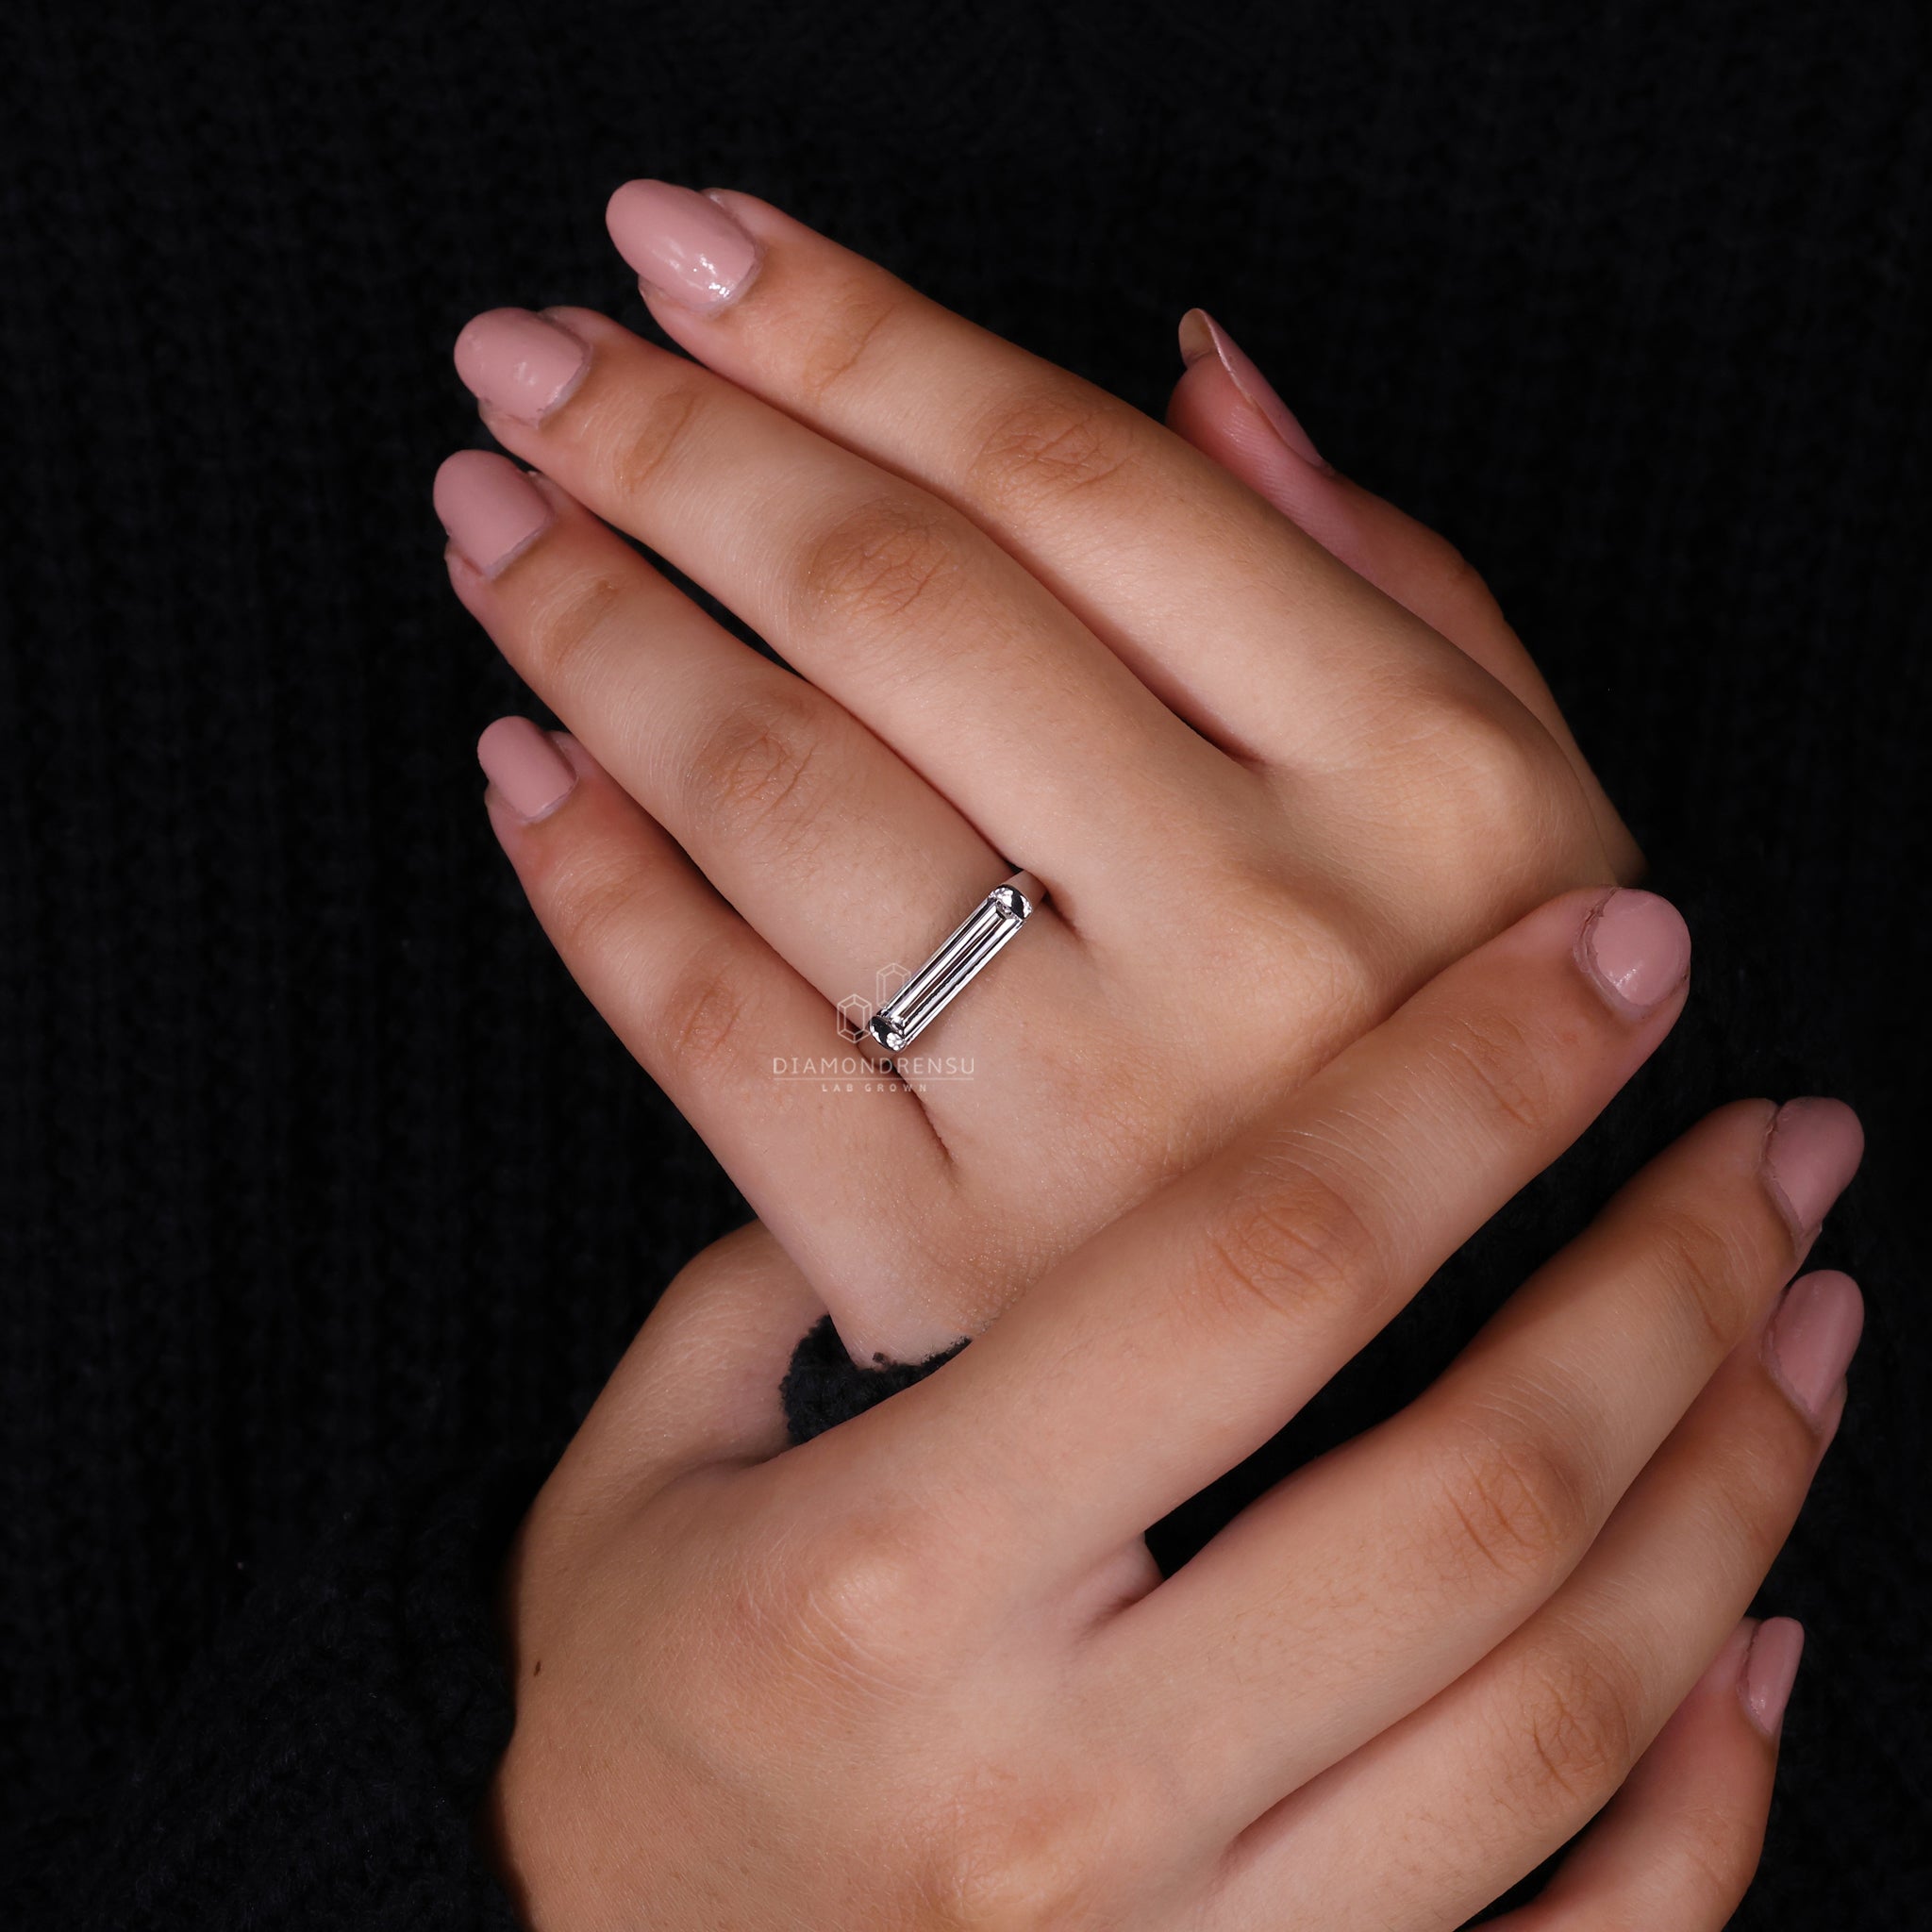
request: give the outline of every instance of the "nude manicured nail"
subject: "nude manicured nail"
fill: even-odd
[[[1690,939],[1683,918],[1667,900],[1646,891],[1618,889],[1602,901],[1586,921],[1578,948],[1582,962],[1613,1006],[1634,1018],[1647,1014],[1673,993],[1687,976],[1690,958]]]
[[[1843,1103],[1828,1098],[1805,1097],[1787,1102],[1776,1113],[1765,1145],[1764,1169],[1773,1190],[1797,1235],[1807,1235],[1819,1224],[1855,1174],[1862,1158],[1863,1131],[1856,1113]]]
[[[1740,1692],[1752,1720],[1767,1738],[1775,1738],[1798,1671],[1806,1639],[1803,1626],[1794,1619],[1781,1617],[1765,1620],[1757,1629],[1740,1680]]]
[[[1864,1311],[1861,1293],[1849,1276],[1835,1271],[1822,1271],[1802,1277],[1789,1287],[1767,1329],[1767,1345],[1774,1373],[1793,1400],[1814,1423],[1822,1421],[1832,1395],[1846,1373],[1861,1336]]]
[[[1185,366],[1190,367],[1210,354],[1217,358],[1239,391],[1262,416],[1291,450],[1317,467],[1329,470],[1308,435],[1257,367],[1204,309],[1189,309],[1179,324],[1179,344]]]
[[[552,520],[553,508],[520,469],[505,458],[488,451],[460,451],[446,458],[436,475],[433,491],[435,509],[452,541],[466,559],[486,576],[494,575],[522,552]]]
[[[496,720],[480,735],[476,754],[487,777],[519,816],[526,822],[542,818],[561,804],[576,784],[576,773],[548,734],[527,718],[512,715]]]
[[[453,358],[461,381],[479,400],[519,420],[535,425],[575,389],[590,362],[589,345],[556,324],[520,308],[503,308],[474,317],[458,335]]]
[[[646,289],[680,306],[701,311],[720,309],[741,296],[755,277],[760,259],[758,244],[714,200],[689,189],[651,178],[627,182],[615,191],[607,207],[607,225],[614,244]]]

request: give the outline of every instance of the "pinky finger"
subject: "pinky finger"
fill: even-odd
[[[1793,1619],[1776,1618],[1758,1624],[1743,1621],[1638,1763],[1616,1797],[1560,1863],[1551,1883],[1533,1903],[1490,1923],[1494,1932],[1623,1932],[1623,1928],[1669,1928],[1669,1932],[1717,1932],[1734,1914],[1757,1867],[1773,1788],[1779,1724],[1803,1648],[1804,1630]]]
[[[1627,885],[1643,875],[1643,858],[1580,750],[1544,679],[1480,575],[1443,536],[1342,475],[1322,458],[1258,368],[1202,309],[1184,316],[1179,336],[1187,369],[1170,397],[1166,425],[1261,496],[1342,563],[1437,630],[1504,686],[1541,721],[1577,774],[1615,876]]]

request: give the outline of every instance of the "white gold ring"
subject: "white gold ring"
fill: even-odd
[[[991,891],[908,981],[893,1000],[872,1017],[868,1024],[873,1038],[891,1054],[904,1051],[1018,933],[1046,894],[1037,877],[1023,870]]]

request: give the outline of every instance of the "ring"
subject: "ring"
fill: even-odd
[[[1045,896],[1045,890],[1032,874],[1022,871],[993,889],[904,986],[896,997],[870,1019],[868,1028],[874,1040],[890,1053],[903,1052],[1015,936]]]

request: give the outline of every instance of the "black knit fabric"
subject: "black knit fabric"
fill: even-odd
[[[791,1442],[799,1444],[858,1414],[925,1377],[953,1357],[967,1344],[964,1339],[917,1363],[894,1362],[880,1355],[865,1365],[853,1362],[828,1315],[814,1324],[799,1341],[779,1388]]]
[[[1724,1098],[1828,1091],[1861,1108],[1872,1154],[1817,1256],[1859,1274],[1871,1314],[1844,1430],[1760,1604],[1808,1624],[1763,1874],[1740,1924],[1911,1925],[1927,1896],[1925,1307],[1909,1146],[1923,1061],[1928,492],[1927,29],[1919,8],[1641,0],[1614,8],[1115,4],[1091,19],[1039,7],[16,7],[0,77],[6,220],[0,226],[0,716],[6,724],[0,964],[0,1918],[61,1927],[505,1926],[469,1823],[509,1720],[491,1634],[490,1586],[515,1517],[675,1267],[746,1211],[700,1145],[584,1004],[530,918],[478,807],[477,729],[529,699],[448,592],[427,483],[448,449],[488,442],[448,361],[457,329],[483,307],[581,301],[650,327],[601,221],[610,188],[636,174],[753,190],[886,262],[942,300],[1158,413],[1176,371],[1175,320],[1200,302],[1268,369],[1325,455],[1452,536],[1494,584],[1698,941],[1691,1012],[1599,1130],[1488,1231],[1279,1442],[1156,1533],[1170,1565],[1267,1479],[1422,1388],[1477,1321],[1643,1157]],[[801,1434],[850,1410],[823,1358],[792,1400]]]
[[[60,1889],[42,1901],[50,1922],[104,1925],[379,1927],[395,1932],[512,1931],[518,1921],[476,1849],[475,1820],[488,1780],[511,1729],[490,1607],[504,1546],[531,1492],[533,1471],[523,1468],[423,1485],[418,1494],[378,1498],[351,1514],[308,1564],[253,1592],[224,1637],[186,1675],[175,1715],[110,1812],[67,1819],[69,1862],[43,1861],[36,1876]]]

